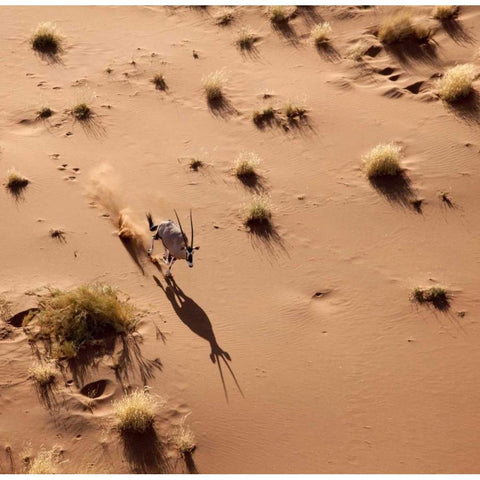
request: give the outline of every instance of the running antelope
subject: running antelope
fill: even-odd
[[[155,225],[150,213],[146,213],[150,231],[154,233],[152,237],[151,246],[148,252],[148,257],[153,253],[154,241],[160,239],[164,247],[164,252],[163,261],[169,266],[165,276],[171,276],[171,269],[175,261],[182,259],[186,260],[189,267],[193,267],[193,258],[194,250],[198,250],[199,246],[193,247],[194,232],[191,209],[190,212],[191,236],[191,241],[189,246],[187,237],[184,232],[176,210],[174,210],[179,225],[171,220],[167,220]]]

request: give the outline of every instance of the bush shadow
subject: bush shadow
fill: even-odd
[[[464,98],[451,103],[447,104],[449,110],[456,115],[456,116],[470,125],[480,125],[480,96],[476,90],[471,90],[470,94]]]
[[[390,202],[411,209],[415,209],[414,203],[415,201],[415,196],[411,186],[411,182],[407,175],[403,172],[397,175],[389,175],[374,177],[369,179],[372,186]]]
[[[413,62],[417,62],[432,65],[438,65],[437,43],[434,40],[424,41],[423,42],[413,38],[408,38],[403,41],[387,45],[384,45],[385,51],[394,57],[401,65],[408,66]]]
[[[166,450],[153,426],[141,433],[135,432],[121,432],[121,438],[125,457],[133,474],[165,474],[172,473],[172,469],[166,454]]]
[[[265,192],[267,188],[266,185],[266,181],[264,177],[255,172],[248,175],[244,175],[239,177],[237,177],[243,185],[254,193],[259,194]]]
[[[211,112],[215,117],[219,117],[226,120],[232,116],[238,114],[238,112],[230,101],[223,95],[214,99],[208,99],[207,102],[209,108]]]
[[[95,114],[91,114],[89,117],[81,120],[75,119],[73,124],[79,123],[87,136],[97,139],[101,138],[106,136],[106,130],[99,120]]]
[[[338,62],[341,58],[341,56],[337,50],[332,46],[330,42],[323,42],[315,45],[316,50],[319,55],[325,60],[333,63]]]
[[[316,6],[312,5],[307,5],[303,6],[297,6],[296,12],[299,17],[301,17],[307,26],[312,27],[324,21],[323,17],[316,11]]]
[[[256,247],[260,246],[265,248],[270,255],[275,255],[279,248],[283,253],[287,253],[283,240],[271,220],[268,219],[263,221],[250,221],[245,224],[248,232],[251,236],[253,246]]]
[[[447,34],[458,44],[473,44],[475,40],[463,27],[459,21],[455,18],[449,18],[441,21],[442,26]]]
[[[291,45],[298,48],[300,43],[296,32],[294,28],[287,19],[286,21],[280,21],[272,24],[274,30],[287,41]]]

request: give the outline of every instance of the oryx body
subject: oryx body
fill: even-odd
[[[189,247],[187,237],[183,231],[181,224],[175,211],[178,223],[178,225],[171,220],[162,221],[160,224],[154,224],[151,214],[147,213],[147,217],[149,224],[149,228],[152,233],[151,247],[148,251],[149,257],[153,252],[154,244],[155,240],[161,240],[165,249],[163,261],[168,264],[167,276],[171,276],[171,269],[175,261],[183,259],[187,261],[189,267],[193,267],[193,256],[194,250],[198,250],[200,247],[193,247],[193,223],[190,211],[191,233],[191,243]]]

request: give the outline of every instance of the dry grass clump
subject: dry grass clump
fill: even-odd
[[[430,27],[423,24],[414,24],[412,13],[407,10],[402,10],[384,19],[378,30],[378,39],[385,44],[390,44],[399,43],[411,39],[423,42],[429,40],[433,33],[433,31]]]
[[[447,292],[444,288],[440,287],[433,287],[429,289],[423,289],[417,286],[412,293],[412,299],[419,303],[424,303],[428,302],[433,304],[436,308],[443,309],[447,308],[449,304],[449,297]]]
[[[30,40],[31,45],[34,50],[40,53],[50,55],[56,55],[62,52],[62,48],[63,38],[57,30],[55,25],[49,22],[48,22],[37,25],[38,26]]]
[[[18,195],[30,182],[26,177],[13,168],[8,171],[7,175],[7,179],[6,188],[11,191],[14,195]]]
[[[220,100],[223,96],[223,88],[225,80],[225,75],[223,71],[216,71],[207,75],[202,78],[202,85],[208,101],[211,102]]]
[[[37,111],[37,117],[43,119],[44,119],[48,118],[52,116],[54,112],[48,107],[44,107]]]
[[[189,427],[185,427],[184,423],[185,417],[181,424],[177,428],[174,434],[173,439],[176,446],[179,451],[183,454],[189,454],[193,452],[196,447],[194,434]]]
[[[189,166],[192,170],[197,171],[198,171],[199,168],[204,166],[204,162],[200,159],[195,157],[193,158],[191,158],[189,162]]]
[[[261,163],[261,159],[257,154],[250,152],[244,152],[240,153],[235,163],[235,174],[239,179],[256,176],[257,174],[256,170],[257,166]]]
[[[472,90],[472,84],[475,77],[474,72],[474,66],[471,64],[461,64],[463,65],[458,65],[447,70],[443,76],[437,83],[437,92],[441,99],[450,103],[457,101],[468,96]]]
[[[296,119],[297,118],[301,118],[305,116],[307,111],[306,107],[302,105],[290,102],[288,103],[287,103],[284,110],[286,117],[290,120]]]
[[[52,341],[52,354],[58,357],[74,358],[82,348],[90,346],[97,346],[107,339],[117,334],[124,334],[134,331],[136,327],[135,308],[129,302],[120,300],[115,289],[106,285],[94,284],[81,286],[69,291],[65,291],[54,289],[50,290],[49,295],[39,301],[38,310],[33,317],[24,319],[25,325],[34,320],[39,329],[38,337]]]
[[[55,465],[57,462],[59,454],[58,449],[55,448],[49,451],[42,449],[38,454],[33,460],[28,470],[28,474],[51,474],[55,473]]]
[[[282,5],[277,6],[270,6],[268,10],[268,14],[270,21],[274,24],[279,24],[286,23],[290,20],[290,15],[288,9]]]
[[[329,41],[330,40],[330,36],[332,29],[329,22],[318,23],[312,30],[311,33],[311,38],[315,44],[318,46]]]
[[[261,110],[255,110],[252,115],[252,121],[258,126],[262,126],[264,123],[273,121],[273,120],[275,116],[275,112],[274,108],[270,106],[265,108]]]
[[[215,21],[216,25],[224,26],[228,25],[234,21],[234,14],[233,10],[232,10],[225,8],[216,16]]]
[[[365,171],[368,178],[372,178],[384,176],[392,176],[399,175],[402,170],[399,162],[400,158],[401,147],[391,143],[387,144],[380,144],[373,148],[363,159]]]
[[[151,395],[144,391],[136,391],[115,402],[114,403],[114,411],[116,418],[116,427],[122,432],[132,432],[141,433],[152,427],[154,422],[156,404]]]
[[[29,372],[33,380],[41,387],[46,387],[55,383],[57,379],[59,372],[55,365],[51,363],[46,363],[44,364],[38,363],[30,368]]]
[[[74,106],[71,111],[72,114],[75,118],[76,119],[80,121],[85,121],[91,118],[93,114],[92,110],[91,109],[87,103],[83,102]]]
[[[244,218],[244,224],[247,226],[261,225],[269,223],[272,215],[271,210],[269,199],[264,195],[254,195],[249,203],[246,208]]]
[[[240,31],[236,40],[235,43],[241,50],[251,50],[253,47],[255,42],[257,42],[259,38],[253,31],[246,27],[243,27]]]
[[[153,83],[156,89],[159,90],[165,91],[167,89],[167,85],[163,74],[156,74],[151,81],[151,83]]]
[[[450,20],[458,16],[459,11],[460,7],[458,6],[454,6],[443,5],[435,7],[433,13],[433,17],[441,22]]]
[[[65,232],[64,230],[59,228],[54,228],[56,229],[50,229],[49,234],[52,239],[55,239],[61,241],[59,242],[64,242],[66,241],[65,236]]]

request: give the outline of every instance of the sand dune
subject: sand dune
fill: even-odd
[[[461,103],[449,104],[438,99],[436,82],[452,65],[469,63],[480,73],[477,31],[480,24],[479,7],[461,7],[458,18],[442,22],[432,18],[432,6],[412,9],[414,23],[433,27],[431,41],[387,45],[379,41],[379,25],[396,10],[391,7],[297,7],[288,22],[271,25],[265,7],[234,7],[232,23],[217,25],[224,7],[44,7],[1,7],[5,39],[2,43],[0,171],[3,179],[12,166],[31,181],[17,197],[4,188],[0,261],[1,363],[0,472],[24,473],[42,450],[52,451],[54,468],[59,473],[197,472],[202,473],[478,473],[479,412],[476,371],[479,304],[477,300],[480,228],[478,79],[473,81],[473,93]],[[57,386],[42,395],[28,376],[42,346],[28,340],[20,321],[50,287],[68,289],[93,281],[114,285],[140,309],[140,330],[107,354],[76,370],[65,361]],[[197,251],[193,270],[180,260],[173,267],[174,280],[164,278],[164,264],[151,262],[146,253],[150,237],[144,212],[151,211],[156,221],[173,217],[176,208],[187,231],[189,208],[193,211]],[[147,436],[125,439],[114,429],[113,401],[146,384],[154,397],[166,401]],[[392,142],[400,147],[401,178],[368,181],[361,160],[375,145]],[[244,206],[259,192],[269,197],[273,218],[269,230],[253,232],[243,224]],[[35,54],[28,39],[41,22],[53,22],[63,37],[63,50],[51,56]],[[261,158],[257,181],[241,183],[232,170],[241,152],[253,152]],[[445,287],[450,300],[444,309],[411,300],[413,288]],[[202,87],[202,77],[221,70],[225,78],[221,100],[208,103]],[[194,432],[197,449],[182,457],[171,438],[182,422]],[[309,33],[319,22],[330,22],[329,42],[314,46]],[[249,49],[239,49],[236,39],[244,26],[258,38]],[[92,110],[87,120],[74,118],[73,107],[84,101]],[[274,112],[257,126],[251,114],[271,106]],[[303,107],[307,114],[288,118],[286,105]],[[160,90],[151,82],[156,74],[162,74],[167,88]],[[37,118],[42,106],[54,111],[50,118]],[[192,157],[203,161],[197,171],[189,167]],[[64,241],[51,237],[51,229],[61,229]],[[154,254],[164,253],[157,242]]]

